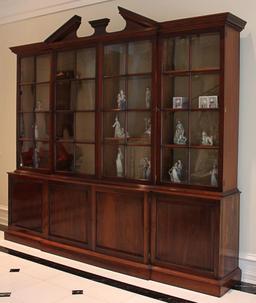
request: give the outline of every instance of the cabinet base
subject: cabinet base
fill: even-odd
[[[45,239],[38,236],[27,233],[8,229],[10,230],[5,231],[5,239],[11,241],[39,249],[43,251],[86,263],[122,273],[138,277],[144,279],[156,281],[179,287],[184,288],[219,297],[223,295],[235,284],[241,279],[241,270],[238,268],[222,279],[216,279],[190,274],[147,264],[143,264],[136,262],[115,257],[102,254],[92,251],[76,247]]]

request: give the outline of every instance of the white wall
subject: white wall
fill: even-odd
[[[255,16],[256,2],[252,0],[216,0],[212,1],[198,0],[191,1],[183,0],[114,0],[108,2],[29,19],[0,26],[0,136],[1,143],[0,154],[0,218],[6,215],[7,203],[7,171],[15,170],[15,133],[16,121],[15,117],[16,71],[16,57],[7,49],[11,46],[25,44],[42,41],[76,13],[82,17],[82,24],[79,30],[79,35],[87,35],[92,32],[86,21],[106,17],[112,19],[108,29],[112,31],[122,29],[124,22],[118,14],[117,7],[119,5],[156,20],[162,21],[229,11],[248,22],[247,26],[241,34],[241,57],[240,90],[240,118],[239,141],[239,173],[238,178],[239,188],[242,192],[241,197],[241,206],[240,249],[241,265],[245,272],[244,279],[256,281],[256,219],[256,140],[254,132],[256,128],[256,120],[255,116],[256,110],[256,58],[255,54],[256,42],[256,20]]]

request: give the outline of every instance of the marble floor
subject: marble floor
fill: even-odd
[[[18,244],[4,240],[3,234],[0,230],[0,302],[17,303],[55,303],[76,303],[145,303],[163,302],[176,303],[188,303],[192,302],[203,303],[256,303],[256,286],[250,285],[244,285],[243,291],[233,289],[221,298],[214,297],[183,289],[162,284],[156,282],[143,280],[96,267],[50,254]],[[237,285],[237,289],[241,287]]]

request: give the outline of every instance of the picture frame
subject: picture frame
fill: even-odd
[[[218,96],[208,96],[208,104],[209,108],[218,108]]]
[[[209,108],[209,100],[208,96],[199,96],[198,104],[198,108]]]
[[[174,109],[178,109],[187,108],[188,102],[188,98],[186,97],[173,97],[173,107]]]

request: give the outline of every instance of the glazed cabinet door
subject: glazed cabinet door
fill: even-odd
[[[9,226],[14,226],[14,227],[27,229],[31,231],[38,232],[42,232],[42,219],[43,197],[43,183],[39,180],[34,180],[26,178],[19,178],[9,177]]]
[[[89,192],[87,187],[68,184],[52,183],[49,187],[49,237],[57,239],[58,241],[67,242],[74,242],[78,245],[89,246],[90,230],[89,224],[90,216],[90,211]]]
[[[172,268],[177,268],[191,271],[197,271],[210,273],[214,273],[216,264],[215,259],[218,246],[218,214],[219,212],[218,201],[211,201],[198,198],[188,198],[180,196],[171,196],[155,194],[152,205],[152,248],[152,264]]]

